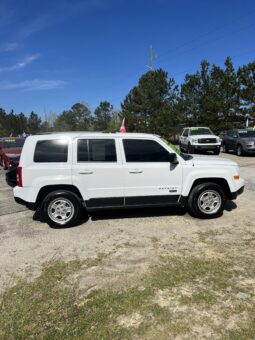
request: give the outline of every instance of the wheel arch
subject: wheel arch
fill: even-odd
[[[193,183],[190,189],[189,193],[188,197],[189,196],[194,187],[200,184],[206,183],[210,183],[217,184],[225,191],[227,199],[231,199],[231,191],[228,183],[226,179],[224,178],[219,178],[207,177],[209,178],[204,178],[196,179]]]
[[[63,190],[69,191],[75,194],[76,198],[77,197],[80,202],[83,202],[83,198],[79,190],[76,186],[72,185],[64,185],[58,184],[60,185],[49,185],[42,187],[38,193],[36,200],[35,207],[38,208],[41,204],[45,198],[48,194],[54,191]]]

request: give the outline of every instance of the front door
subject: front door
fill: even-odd
[[[73,144],[73,172],[72,170],[73,183],[80,191],[85,201],[88,208],[115,207],[124,205],[124,194],[122,166],[121,158],[118,145],[118,141],[112,138],[88,138],[84,137],[76,140]]]
[[[170,164],[169,157],[169,151],[161,144],[158,141],[150,139],[133,139],[123,138],[122,141],[123,165],[125,196],[125,206],[140,205],[149,205],[176,204],[180,198],[182,187],[182,164],[174,165]]]

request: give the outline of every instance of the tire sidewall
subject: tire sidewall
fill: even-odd
[[[226,144],[224,142],[222,149],[223,147],[223,152],[225,153],[229,152],[228,151]]]
[[[226,199],[226,195],[222,188],[217,184],[215,183],[204,183],[194,187],[189,197],[188,203],[191,213],[196,217],[203,219],[209,219],[216,218],[222,216],[223,211],[225,207]],[[216,191],[220,194],[221,198],[221,205],[217,212],[216,212],[212,214],[207,214],[200,210],[198,203],[198,200],[200,196],[203,192],[208,190],[212,190]]]
[[[241,145],[238,145],[237,148],[237,156],[239,156],[239,157],[243,155],[243,149]],[[239,151],[240,149],[240,153]]]
[[[66,228],[74,226],[78,221],[81,214],[82,208],[79,198],[73,193],[68,191],[54,191],[56,192],[49,193],[45,198],[42,205],[41,212],[44,219],[48,224],[50,227],[55,228]],[[60,198],[68,199],[72,203],[74,208],[74,212],[73,216],[68,222],[64,224],[60,224],[54,221],[49,217],[48,212],[48,208],[51,202],[56,199],[62,199]]]

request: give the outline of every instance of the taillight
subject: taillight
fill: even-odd
[[[22,181],[22,167],[18,167],[17,170],[17,183],[19,187],[22,187],[23,186]]]

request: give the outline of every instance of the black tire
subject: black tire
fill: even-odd
[[[72,192],[64,190],[59,191],[55,191],[48,194],[45,198],[42,204],[41,209],[41,214],[43,218],[48,224],[50,226],[54,228],[65,228],[74,226],[78,223],[81,213],[83,209],[82,205],[78,197]],[[53,214],[60,216],[53,217]],[[59,212],[56,210],[59,209]]]
[[[228,153],[228,149],[225,143],[222,145],[222,150],[224,153]]]
[[[237,157],[238,155],[239,157],[243,156],[244,152],[243,154],[243,149],[242,145],[238,144],[236,150]]]
[[[194,148],[192,147],[190,143],[189,142],[187,149],[187,153],[189,154],[193,154],[194,152]]]
[[[220,150],[216,150],[212,153],[214,153],[214,155],[219,155],[220,154]]]
[[[206,182],[208,183],[203,183],[198,185],[193,188],[189,196],[188,201],[188,206],[192,215],[195,217],[203,219],[209,219],[216,218],[221,216],[225,207],[226,201],[226,193],[218,184],[214,183]],[[211,208],[206,208],[207,205],[205,201],[210,198],[211,194],[213,199],[216,201],[211,203]]]

